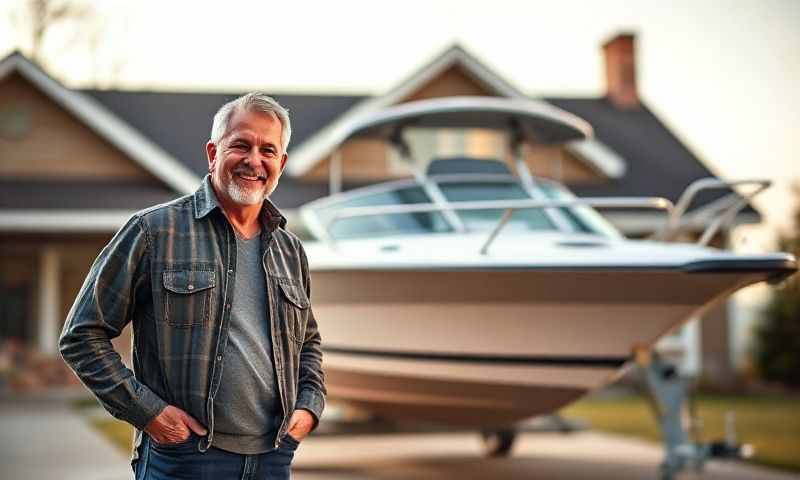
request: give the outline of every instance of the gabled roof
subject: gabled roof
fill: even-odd
[[[463,72],[487,91],[499,97],[513,98],[530,99],[461,47],[455,44],[449,48],[412,74],[384,95],[364,99],[358,103],[297,147],[292,153],[292,160],[287,164],[286,173],[290,176],[300,176],[306,173],[318,162],[333,152],[338,145],[339,141],[357,119],[364,115],[398,103],[409,97],[429,82],[453,67],[460,67]],[[596,140],[589,139],[578,142],[570,142],[568,148],[579,157],[585,160],[593,170],[610,178],[620,177],[625,171],[625,162],[611,150],[599,145]]]
[[[172,157],[161,148],[94,99],[78,91],[67,89],[19,52],[15,52],[0,61],[0,81],[16,71],[43,93],[125,154],[164,183],[180,193],[187,193],[194,191],[200,179],[183,164]]]

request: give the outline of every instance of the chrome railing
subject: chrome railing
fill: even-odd
[[[692,202],[699,193],[706,190],[733,189],[733,187],[752,185],[756,187],[750,192],[742,194],[735,191],[712,203],[698,215],[705,217],[709,220],[713,219],[699,238],[698,244],[707,245],[720,228],[726,228],[730,226],[739,211],[748,205],[751,199],[771,185],[769,180],[754,179],[731,181],[725,181],[714,178],[703,178],[695,181],[685,189],[669,216],[663,229],[655,234],[653,238],[668,242],[679,235],[684,228],[682,221]]]
[[[486,210],[504,210],[503,214],[488,236],[480,250],[480,254],[486,254],[491,245],[509,221],[516,210],[586,206],[604,209],[628,209],[641,208],[663,210],[668,214],[665,226],[651,237],[663,241],[670,241],[675,239],[685,227],[683,220],[691,203],[701,191],[752,185],[757,186],[754,190],[745,194],[734,192],[714,202],[697,215],[707,217],[710,222],[698,240],[698,244],[706,245],[720,228],[727,228],[741,209],[748,205],[751,199],[771,185],[770,180],[749,180],[725,181],[713,178],[708,178],[695,181],[687,187],[676,204],[663,197],[589,197],[570,199],[531,199],[470,201],[355,207],[346,208],[336,212],[324,225],[325,241],[335,247],[335,238],[331,229],[335,223],[342,220],[359,217],[422,213]]]
[[[644,208],[664,210],[670,215],[674,209],[673,203],[666,198],[658,197],[587,197],[583,198],[535,200],[531,199],[447,202],[443,204],[422,203],[418,204],[356,207],[346,208],[336,213],[325,223],[326,241],[333,246],[335,242],[332,228],[335,223],[342,220],[359,217],[450,211],[504,210],[503,214],[480,249],[480,254],[487,254],[490,246],[508,222],[515,210],[586,206],[598,208]]]

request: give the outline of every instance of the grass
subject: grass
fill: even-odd
[[[133,427],[125,422],[116,419],[112,417],[101,408],[97,400],[93,398],[84,398],[72,402],[72,407],[79,411],[85,413],[91,425],[96,429],[115,446],[127,455],[131,452],[133,437]]]
[[[743,396],[699,395],[696,400],[698,414],[703,423],[701,438],[705,441],[720,440],[724,438],[726,412],[735,412],[737,440],[753,445],[756,450],[751,462],[800,473],[800,399],[774,396]],[[588,398],[574,404],[561,411],[566,418],[586,420],[592,429],[616,433],[660,442],[660,433],[647,401],[644,397],[632,395],[618,398]]]
[[[755,446],[755,454],[751,462],[800,473],[800,399],[774,396],[737,396],[699,395],[696,400],[699,415],[704,424],[702,438],[707,441],[722,439],[724,435],[724,420],[726,412],[735,412],[738,440]],[[653,441],[660,441],[660,433],[646,400],[640,396],[631,395],[622,397],[606,398],[590,397],[574,404],[560,412],[567,418],[586,420],[592,429],[637,437]],[[106,416],[93,416],[91,423],[126,454],[131,451],[132,428],[125,423]]]
[[[92,426],[98,430],[118,448],[126,455],[130,453],[132,448],[133,432],[133,427],[124,422],[111,418],[94,418],[90,420]]]

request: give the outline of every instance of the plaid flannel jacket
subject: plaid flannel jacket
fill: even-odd
[[[214,439],[214,397],[220,385],[236,272],[236,245],[234,233],[220,207],[207,175],[199,189],[192,195],[138,212],[120,229],[94,262],[66,321],[60,340],[60,352],[67,363],[112,415],[137,427],[132,461],[136,462],[143,428],[169,404],[180,407],[206,426],[209,433],[200,441],[200,451],[205,451]],[[284,417],[275,441],[276,448],[288,428],[289,415],[297,408],[308,409],[318,422],[324,407],[325,393],[320,337],[310,305],[310,286],[307,259],[298,238],[284,229],[285,219],[267,199],[262,209],[262,250],[276,374]],[[127,368],[110,343],[130,320],[133,324],[133,371]]]

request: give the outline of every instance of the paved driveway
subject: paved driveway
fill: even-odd
[[[301,480],[369,480],[508,479],[548,479],[636,480],[657,478],[657,469],[662,457],[661,448],[653,444],[623,437],[589,432],[571,434],[543,433],[524,434],[520,437],[510,458],[496,459],[481,459],[478,435],[461,433],[445,434],[402,434],[312,438],[301,446],[295,461],[295,478]],[[710,463],[703,475],[683,474],[679,479],[726,480],[788,480],[800,477],[738,463]]]
[[[127,457],[94,431],[83,416],[74,412],[64,400],[29,398],[0,401],[0,480],[128,480],[133,477]]]
[[[652,444],[626,438],[589,432],[570,434],[533,433],[521,435],[510,459],[485,459],[480,456],[480,444],[477,434],[451,433],[343,435],[314,436],[301,446],[296,459],[294,479],[299,480],[339,480],[536,479],[609,479],[618,480],[656,478],[656,470],[662,455],[660,448]],[[65,402],[29,399],[25,401],[0,401],[0,480],[124,480],[132,478],[127,456],[117,450],[90,427],[85,417],[75,412]],[[787,480],[799,477],[741,464],[711,463],[703,475],[682,475],[680,479],[725,480]]]

